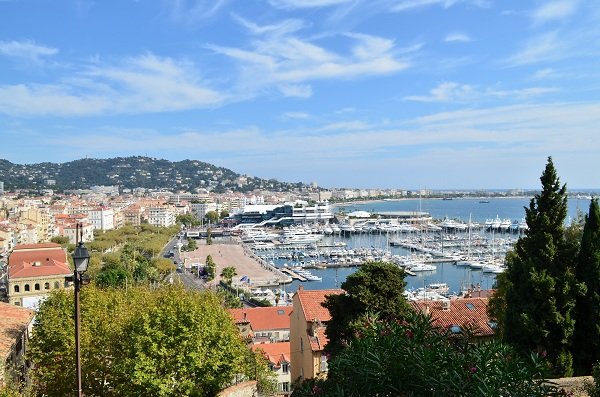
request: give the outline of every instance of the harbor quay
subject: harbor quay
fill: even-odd
[[[246,287],[250,288],[261,287],[277,286],[281,284],[290,283],[292,280],[290,276],[285,274],[275,267],[256,255],[238,240],[231,243],[225,244],[220,243],[206,244],[199,244],[196,250],[189,252],[182,252],[181,257],[187,270],[193,267],[205,265],[207,257],[210,255],[216,265],[215,276],[213,283],[218,283],[221,279],[220,274],[225,267],[232,266],[236,268],[237,276],[233,279],[232,286],[242,288]]]

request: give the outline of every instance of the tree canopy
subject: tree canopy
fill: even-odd
[[[220,305],[220,298],[210,292],[190,292],[177,285],[169,286],[155,290],[144,287],[99,290],[92,283],[81,290],[81,337],[82,367],[84,394],[88,396],[137,396],[214,395],[238,376],[254,379],[268,380],[270,371],[264,362],[250,354],[230,316]],[[35,394],[50,396],[72,395],[75,387],[73,300],[72,291],[61,290],[53,293],[43,302],[37,315],[27,357],[33,364],[32,377]]]
[[[490,302],[490,314],[498,320],[498,330],[505,341],[514,346],[523,354],[528,354],[532,351],[547,354],[556,375],[570,375],[572,371],[572,358],[570,350],[575,324],[574,311],[576,297],[580,289],[575,277],[574,268],[578,242],[566,238],[564,225],[567,213],[566,185],[561,185],[551,157],[541,177],[542,190],[532,198],[529,207],[525,209],[528,230],[506,257],[507,270],[497,278],[497,290]]]
[[[556,388],[544,382],[548,367],[543,359],[535,354],[525,358],[521,357],[510,347],[497,341],[473,344],[468,334],[454,335],[448,330],[435,327],[430,317],[419,312],[407,312],[404,321],[383,321],[373,318],[363,324],[361,331],[348,346],[330,359],[327,379],[316,379],[305,381],[294,390],[293,397],[318,396],[328,397],[339,396],[357,397],[410,396],[420,397],[453,396],[488,397],[493,396],[513,396],[546,397],[552,395]]]
[[[577,297],[576,314],[576,324],[574,336],[574,346],[575,366],[578,374],[589,375],[592,371],[592,366],[600,360],[600,208],[597,197],[591,201],[588,215],[586,216],[579,254],[577,259],[576,278],[585,285],[585,293]]]
[[[395,264],[379,262],[368,262],[362,266],[354,273],[348,276],[341,286],[347,292],[343,294],[329,295],[323,303],[330,313],[333,319],[327,323],[326,334],[329,340],[326,349],[329,353],[335,354],[351,341],[354,336],[355,331],[360,328],[360,322],[363,316],[369,312],[378,314],[383,319],[400,319],[410,310],[403,293],[405,285],[404,279],[405,275],[404,271]]]

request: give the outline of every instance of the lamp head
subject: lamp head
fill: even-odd
[[[90,256],[88,251],[84,244],[80,241],[74,252],[72,256],[74,262],[75,268],[75,272],[82,273],[86,271],[88,267]]]

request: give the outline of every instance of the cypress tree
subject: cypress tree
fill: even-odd
[[[566,185],[561,185],[550,156],[544,171],[541,176],[542,190],[532,198],[529,207],[525,207],[526,219],[528,230],[506,257],[507,270],[498,278],[498,289],[490,305],[490,314],[497,319],[502,338],[523,354],[529,354],[532,350],[547,356],[556,375],[567,376],[572,375],[572,358],[570,350],[574,328],[574,314],[576,282],[573,269],[576,252],[565,238],[565,228],[564,224],[567,214],[567,204]]]
[[[592,367],[600,358],[600,208],[597,197],[591,201],[588,215],[586,216],[576,270],[577,280],[586,286],[585,293],[577,298],[576,313],[576,323],[574,343],[574,354],[577,373],[583,375],[591,374]]]

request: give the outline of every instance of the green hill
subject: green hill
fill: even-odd
[[[16,164],[0,159],[0,181],[4,182],[4,190],[26,189],[37,190],[46,188],[61,191],[71,189],[83,189],[98,185],[118,185],[124,188],[142,188],[192,191],[197,188],[205,188],[215,192],[222,192],[228,190],[243,192],[259,189],[266,189],[276,191],[286,191],[306,187],[304,183],[292,183],[280,182],[274,179],[267,180],[238,174],[231,170],[196,160],[185,160],[177,162],[140,156],[120,157],[108,159],[84,159],[63,163]]]

